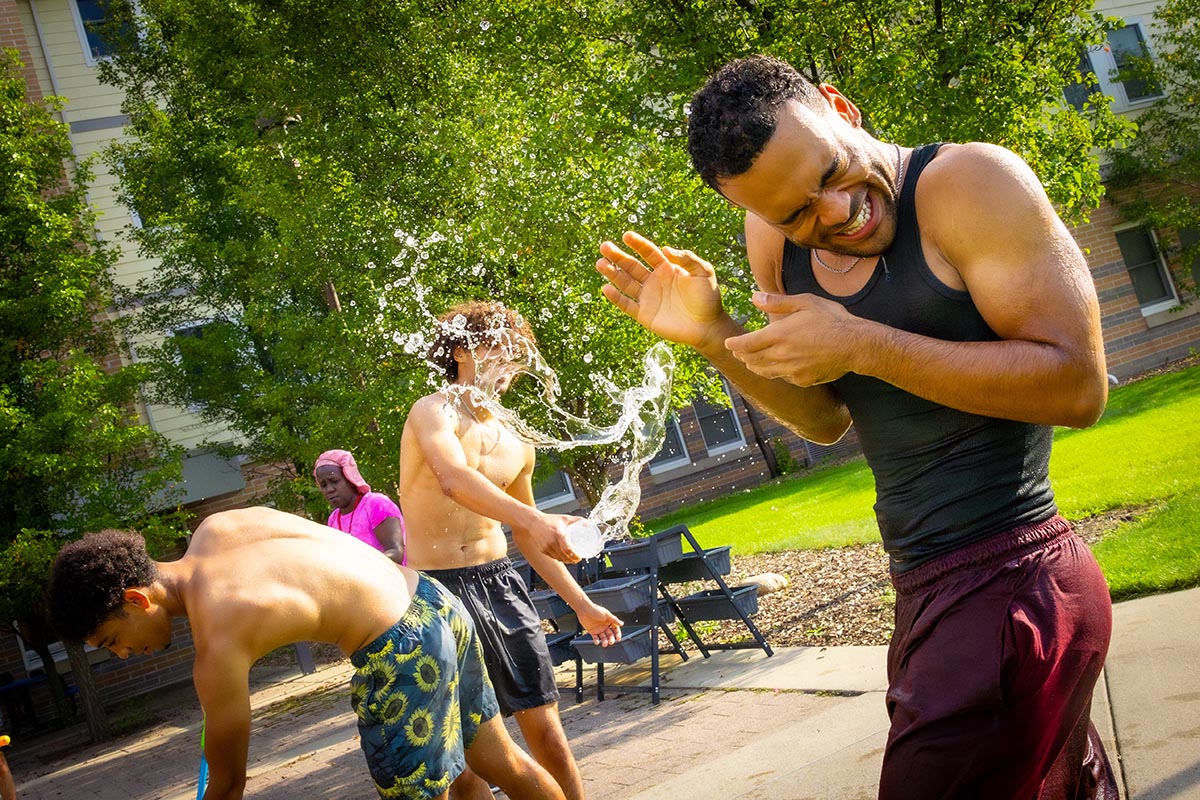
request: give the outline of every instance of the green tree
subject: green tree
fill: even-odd
[[[40,597],[50,562],[62,544],[92,529],[128,525],[147,519],[151,507],[166,504],[168,483],[178,476],[178,460],[165,442],[138,421],[134,403],[142,372],[104,366],[118,351],[111,324],[105,321],[112,251],[94,238],[93,215],[84,201],[85,172],[76,165],[73,181],[63,171],[73,158],[65,125],[52,117],[61,102],[51,97],[45,106],[29,101],[15,50],[0,53],[0,161],[7,166],[0,173],[0,482],[4,487],[0,505],[0,630],[18,633],[46,664],[54,663],[48,648],[54,637],[46,622]],[[103,715],[91,686],[81,647],[68,648],[95,739],[105,736]],[[56,679],[51,685],[61,714],[65,706],[64,686]],[[169,525],[150,524],[164,539]]]
[[[1116,201],[1125,217],[1147,224],[1175,239],[1168,247],[1169,255],[1180,255],[1182,264],[1196,264],[1200,256],[1200,112],[1200,24],[1200,0],[1165,0],[1156,8],[1153,26],[1156,49],[1152,57],[1133,59],[1121,78],[1138,78],[1160,88],[1164,96],[1136,117],[1137,137],[1126,147],[1109,150],[1112,167],[1111,181]],[[1196,292],[1196,272],[1193,268],[1192,289]]]
[[[394,475],[400,427],[411,401],[431,388],[411,335],[428,327],[426,314],[468,297],[496,297],[528,316],[575,412],[603,420],[614,411],[597,387],[597,373],[629,384],[651,340],[600,298],[594,266],[597,243],[634,227],[661,241],[691,248],[719,265],[733,311],[754,324],[738,213],[694,177],[684,148],[687,100],[707,74],[730,58],[754,52],[774,52],[860,100],[879,134],[912,144],[935,139],[989,139],[1025,154],[1065,210],[1081,214],[1099,198],[1100,182],[1088,149],[1105,144],[1116,130],[1105,106],[1082,116],[1064,104],[1060,88],[1075,77],[1079,45],[1102,35],[1085,2],[777,2],[611,0],[552,3],[517,0],[474,4],[409,0],[388,4],[144,0],[139,33],[103,71],[127,92],[133,138],[113,154],[127,197],[146,225],[135,235],[163,267],[136,293],[142,334],[156,334],[185,322],[213,320],[200,339],[173,337],[145,350],[161,400],[195,405],[242,436],[239,444],[258,462],[290,464],[291,491],[308,490],[308,464],[326,446],[353,448],[372,475]],[[562,453],[562,464],[595,497],[613,450],[583,449]],[[717,386],[693,352],[680,351],[676,403]]]

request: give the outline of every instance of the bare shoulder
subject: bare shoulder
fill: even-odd
[[[235,549],[251,546],[260,541],[285,537],[300,537],[317,535],[324,531],[324,526],[294,514],[263,506],[253,506],[215,513],[204,519],[194,532],[188,552],[200,554],[211,552],[228,553]]]
[[[757,215],[747,211],[745,221],[745,228],[747,255],[756,284],[764,291],[776,293],[782,292],[781,274],[783,249],[785,240],[783,234]]]
[[[973,143],[944,145],[922,173],[917,192],[918,204],[936,204],[939,209],[947,212],[960,209],[970,212],[980,209],[997,210],[1000,204],[1009,199],[1035,200],[1048,203],[1044,188],[1034,172],[1020,156],[1008,149],[995,145],[977,142]]]
[[[407,418],[406,425],[410,422],[419,422],[423,424],[433,423],[439,420],[452,420],[455,416],[449,397],[443,392],[439,391],[425,396],[416,401],[411,407]]]
[[[1024,259],[1023,250],[1043,246],[1047,238],[1057,239],[1069,235],[1054,210],[1038,177],[1019,155],[1005,148],[985,143],[945,144],[922,174],[915,193],[923,242],[933,247],[934,255],[961,272],[989,253],[1009,253]]]

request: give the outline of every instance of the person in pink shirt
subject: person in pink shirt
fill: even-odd
[[[386,495],[372,490],[359,471],[353,455],[349,451],[336,449],[324,452],[316,460],[313,473],[318,487],[334,508],[327,521],[328,526],[342,531],[382,552],[398,564],[407,565],[406,534],[402,513],[396,503]]]

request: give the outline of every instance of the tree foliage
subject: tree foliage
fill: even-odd
[[[738,213],[694,177],[685,152],[686,102],[708,74],[730,58],[765,51],[788,59],[816,79],[834,82],[863,108],[879,135],[904,142],[987,139],[1025,154],[1064,210],[1081,213],[1097,202],[1101,186],[1089,151],[1113,133],[1105,107],[1083,116],[1063,104],[1061,86],[1076,77],[1079,45],[1102,35],[1085,2],[849,2],[599,0],[586,2],[407,0],[386,4],[243,0],[143,0],[139,30],[104,73],[127,92],[132,138],[113,154],[128,200],[141,215],[140,244],[163,265],[129,300],[144,310],[136,319],[147,336],[184,323],[213,320],[201,339],[170,338],[139,353],[152,366],[160,399],[197,406],[241,435],[240,443],[257,461],[291,463],[295,492],[308,485],[307,467],[326,446],[352,448],[378,484],[394,474],[400,428],[411,401],[432,388],[412,335],[430,327],[426,314],[472,296],[500,299],[528,316],[575,412],[602,419],[613,412],[595,389],[598,373],[629,384],[650,340],[599,297],[595,246],[631,227],[663,242],[693,249],[718,265],[732,311],[754,323]],[[676,402],[716,385],[694,353],[680,351]],[[611,452],[563,453],[568,470],[594,487]]]
[[[1164,96],[1136,117],[1137,136],[1127,147],[1110,150],[1112,182],[1123,215],[1169,234],[1168,253],[1182,255],[1182,263],[1194,263],[1200,256],[1200,112],[1200,16],[1200,0],[1166,0],[1157,7],[1153,25],[1155,50],[1151,57],[1133,60],[1123,78],[1137,78],[1159,88]],[[1191,232],[1190,240],[1181,234]]]
[[[83,197],[87,172],[77,165],[71,178],[63,170],[73,160],[66,125],[53,119],[61,101],[31,102],[14,51],[0,52],[0,180],[0,486],[0,586],[0,626],[15,620],[28,645],[49,659],[40,597],[51,560],[63,543],[91,529],[128,526],[145,519],[152,501],[165,506],[169,481],[178,478],[178,459],[164,441],[136,419],[135,398],[144,373],[139,369],[106,367],[105,362],[119,352],[111,324],[103,320],[109,303],[112,250],[94,238],[93,216]],[[170,526],[160,522],[150,527],[167,538]]]

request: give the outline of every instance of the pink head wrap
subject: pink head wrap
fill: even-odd
[[[355,486],[359,494],[367,494],[372,490],[359,471],[355,459],[349,451],[335,449],[326,451],[319,456],[314,465],[314,478],[317,469],[323,466],[332,465],[341,468],[343,475],[348,482]]]

